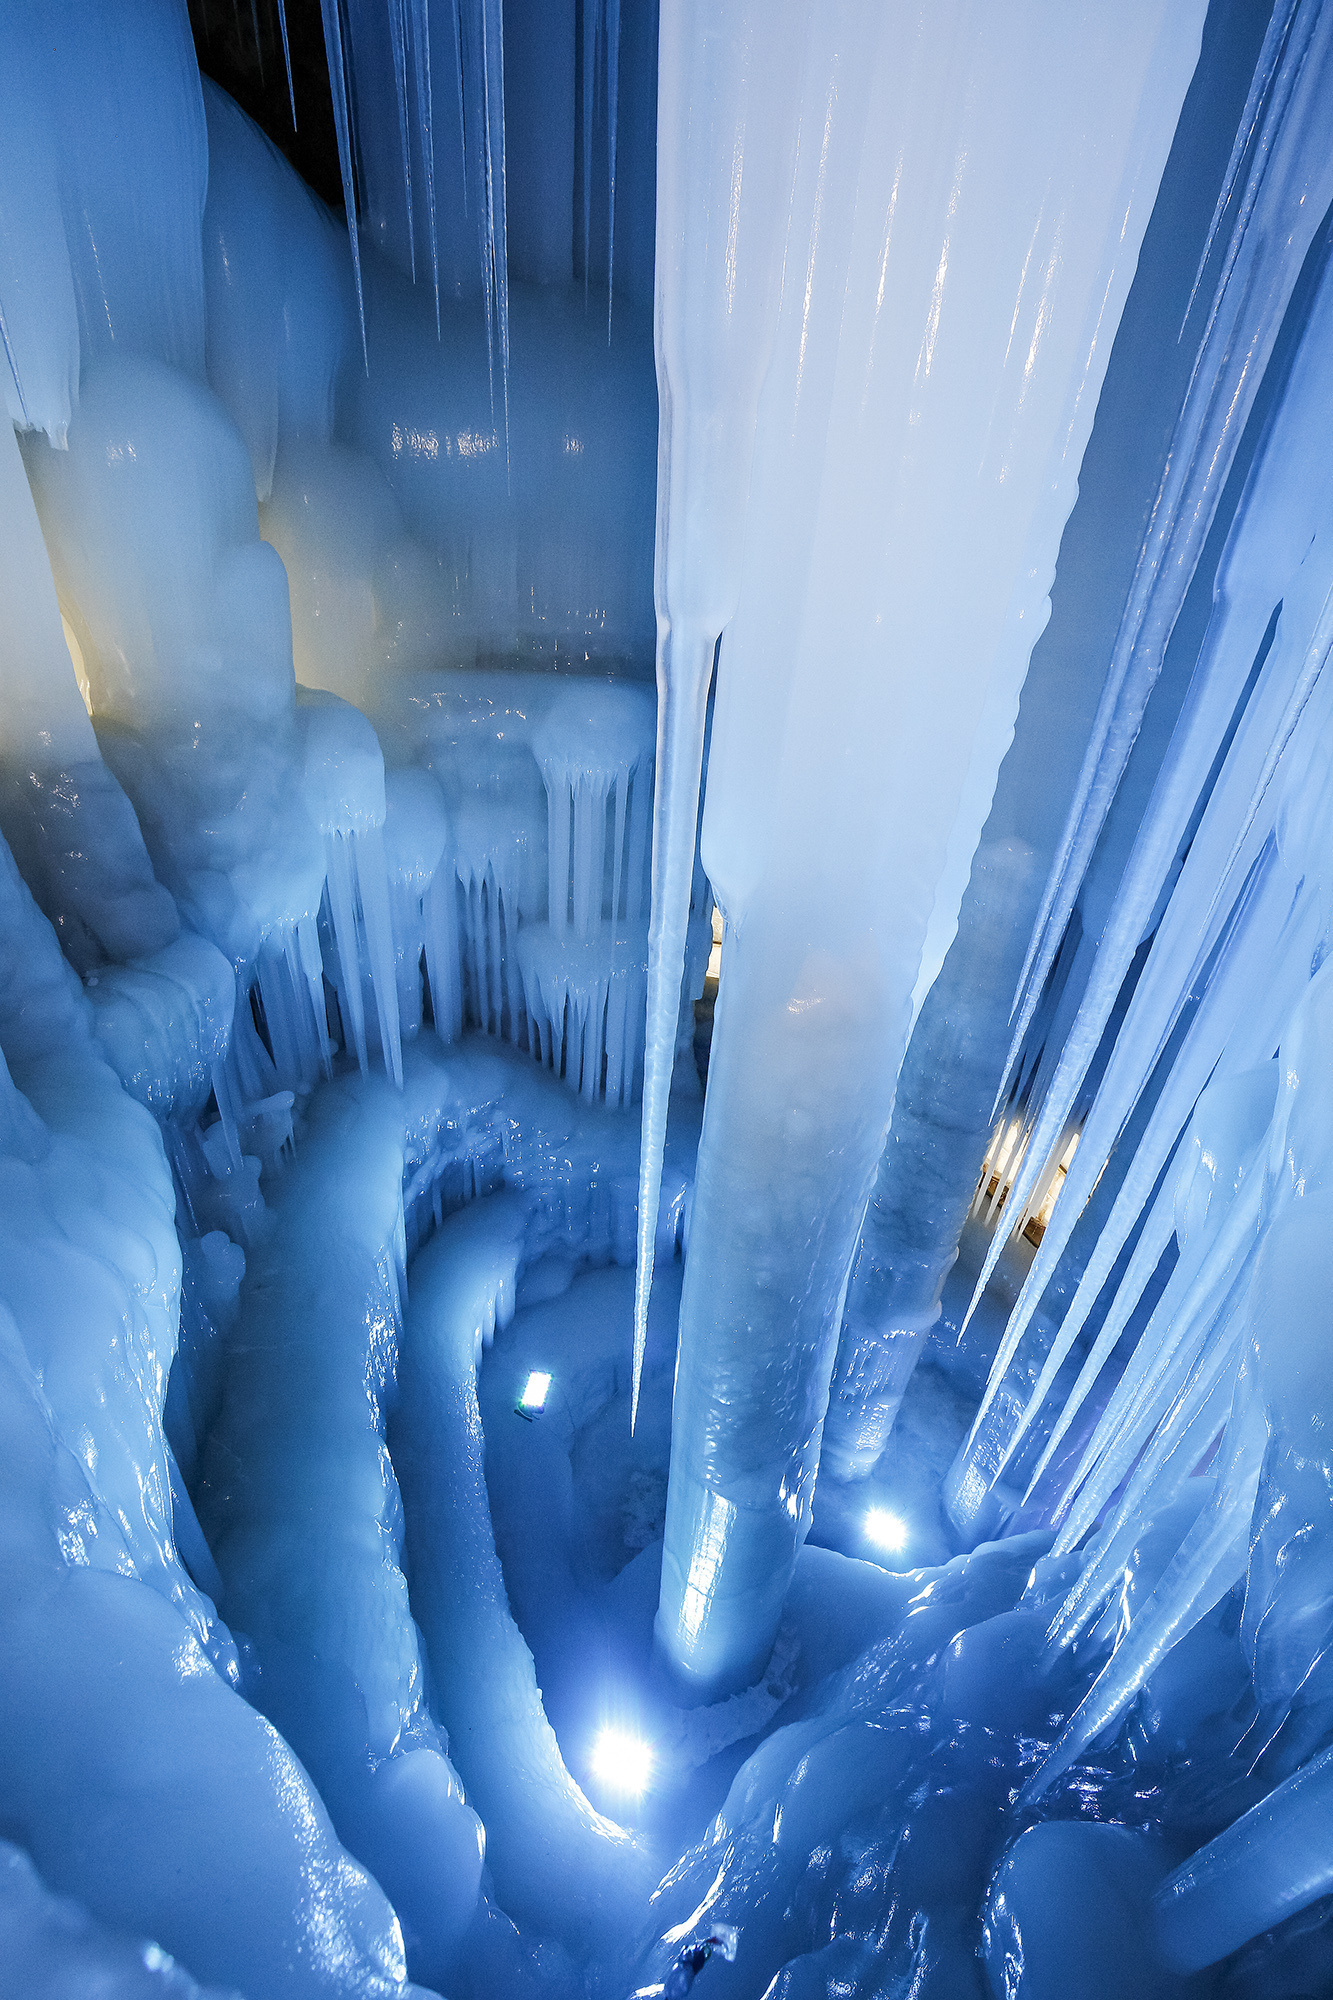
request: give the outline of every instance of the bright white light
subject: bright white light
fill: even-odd
[[[651,1777],[654,1759],[651,1746],[628,1731],[608,1725],[601,1730],[593,1746],[591,1764],[594,1775],[601,1783],[624,1794],[637,1797],[645,1790]]]
[[[552,1378],[550,1372],[531,1371],[518,1403],[519,1410],[529,1415],[540,1415],[544,1409]]]
[[[888,1510],[880,1508],[872,1508],[866,1514],[864,1528],[867,1538],[879,1548],[890,1554],[900,1553],[906,1546],[908,1539],[908,1526],[896,1515]]]

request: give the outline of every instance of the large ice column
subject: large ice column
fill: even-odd
[[[655,336],[659,403],[655,596],[657,631],[658,710],[635,1331],[635,1405],[646,1337],[655,1230],[691,899],[708,699],[717,640],[737,605],[758,403],[776,322],[799,100],[798,80],[806,10],[801,0],[785,0],[780,11],[740,0],[720,12],[695,0],[667,0],[660,22]]]
[[[173,1500],[160,1414],[175,1340],[179,1273],[171,1177],[153,1118],[123,1090],[89,1034],[90,1008],[2,846],[0,850],[0,1073],[3,1198],[0,1202],[0,1500],[7,1529],[0,1558],[0,1776],[7,1821],[52,1889],[78,1898],[104,1926],[156,1940],[200,1977],[269,2000],[403,1995],[402,1933],[382,1893],[337,1845],[325,1812],[288,1747],[234,1692],[235,1649],[175,1555],[172,1520],[183,1541],[182,1495]]]
[[[702,1694],[741,1683],[763,1664],[808,1511],[850,1257],[891,1109],[930,914],[982,712],[998,725],[988,755],[994,772],[1008,736],[1120,311],[1199,44],[1202,10],[1142,5],[1112,30],[1039,5],[1001,23],[982,9],[932,18],[905,40],[873,9],[820,10],[789,60],[803,69],[805,95],[780,325],[760,411],[740,606],[723,643],[703,858],[728,920],[684,1300],[658,1640],[679,1677]]]

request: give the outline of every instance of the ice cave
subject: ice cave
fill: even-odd
[[[1333,0],[1,0],[0,24],[0,1412],[0,2000],[1319,2000],[1333,1979]]]

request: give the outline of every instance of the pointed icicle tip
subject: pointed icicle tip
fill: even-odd
[[[285,0],[275,0],[285,65],[293,132],[297,131],[297,118],[294,93],[294,86],[288,28],[285,7]]]

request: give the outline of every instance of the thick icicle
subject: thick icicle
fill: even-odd
[[[655,341],[660,401],[655,570],[658,710],[631,1423],[637,1414],[696,845],[707,703],[717,641],[740,596],[744,529],[759,399],[775,327],[799,103],[799,50],[804,46],[806,10],[801,0],[731,0],[721,18],[705,0],[664,0],[659,43]]]

